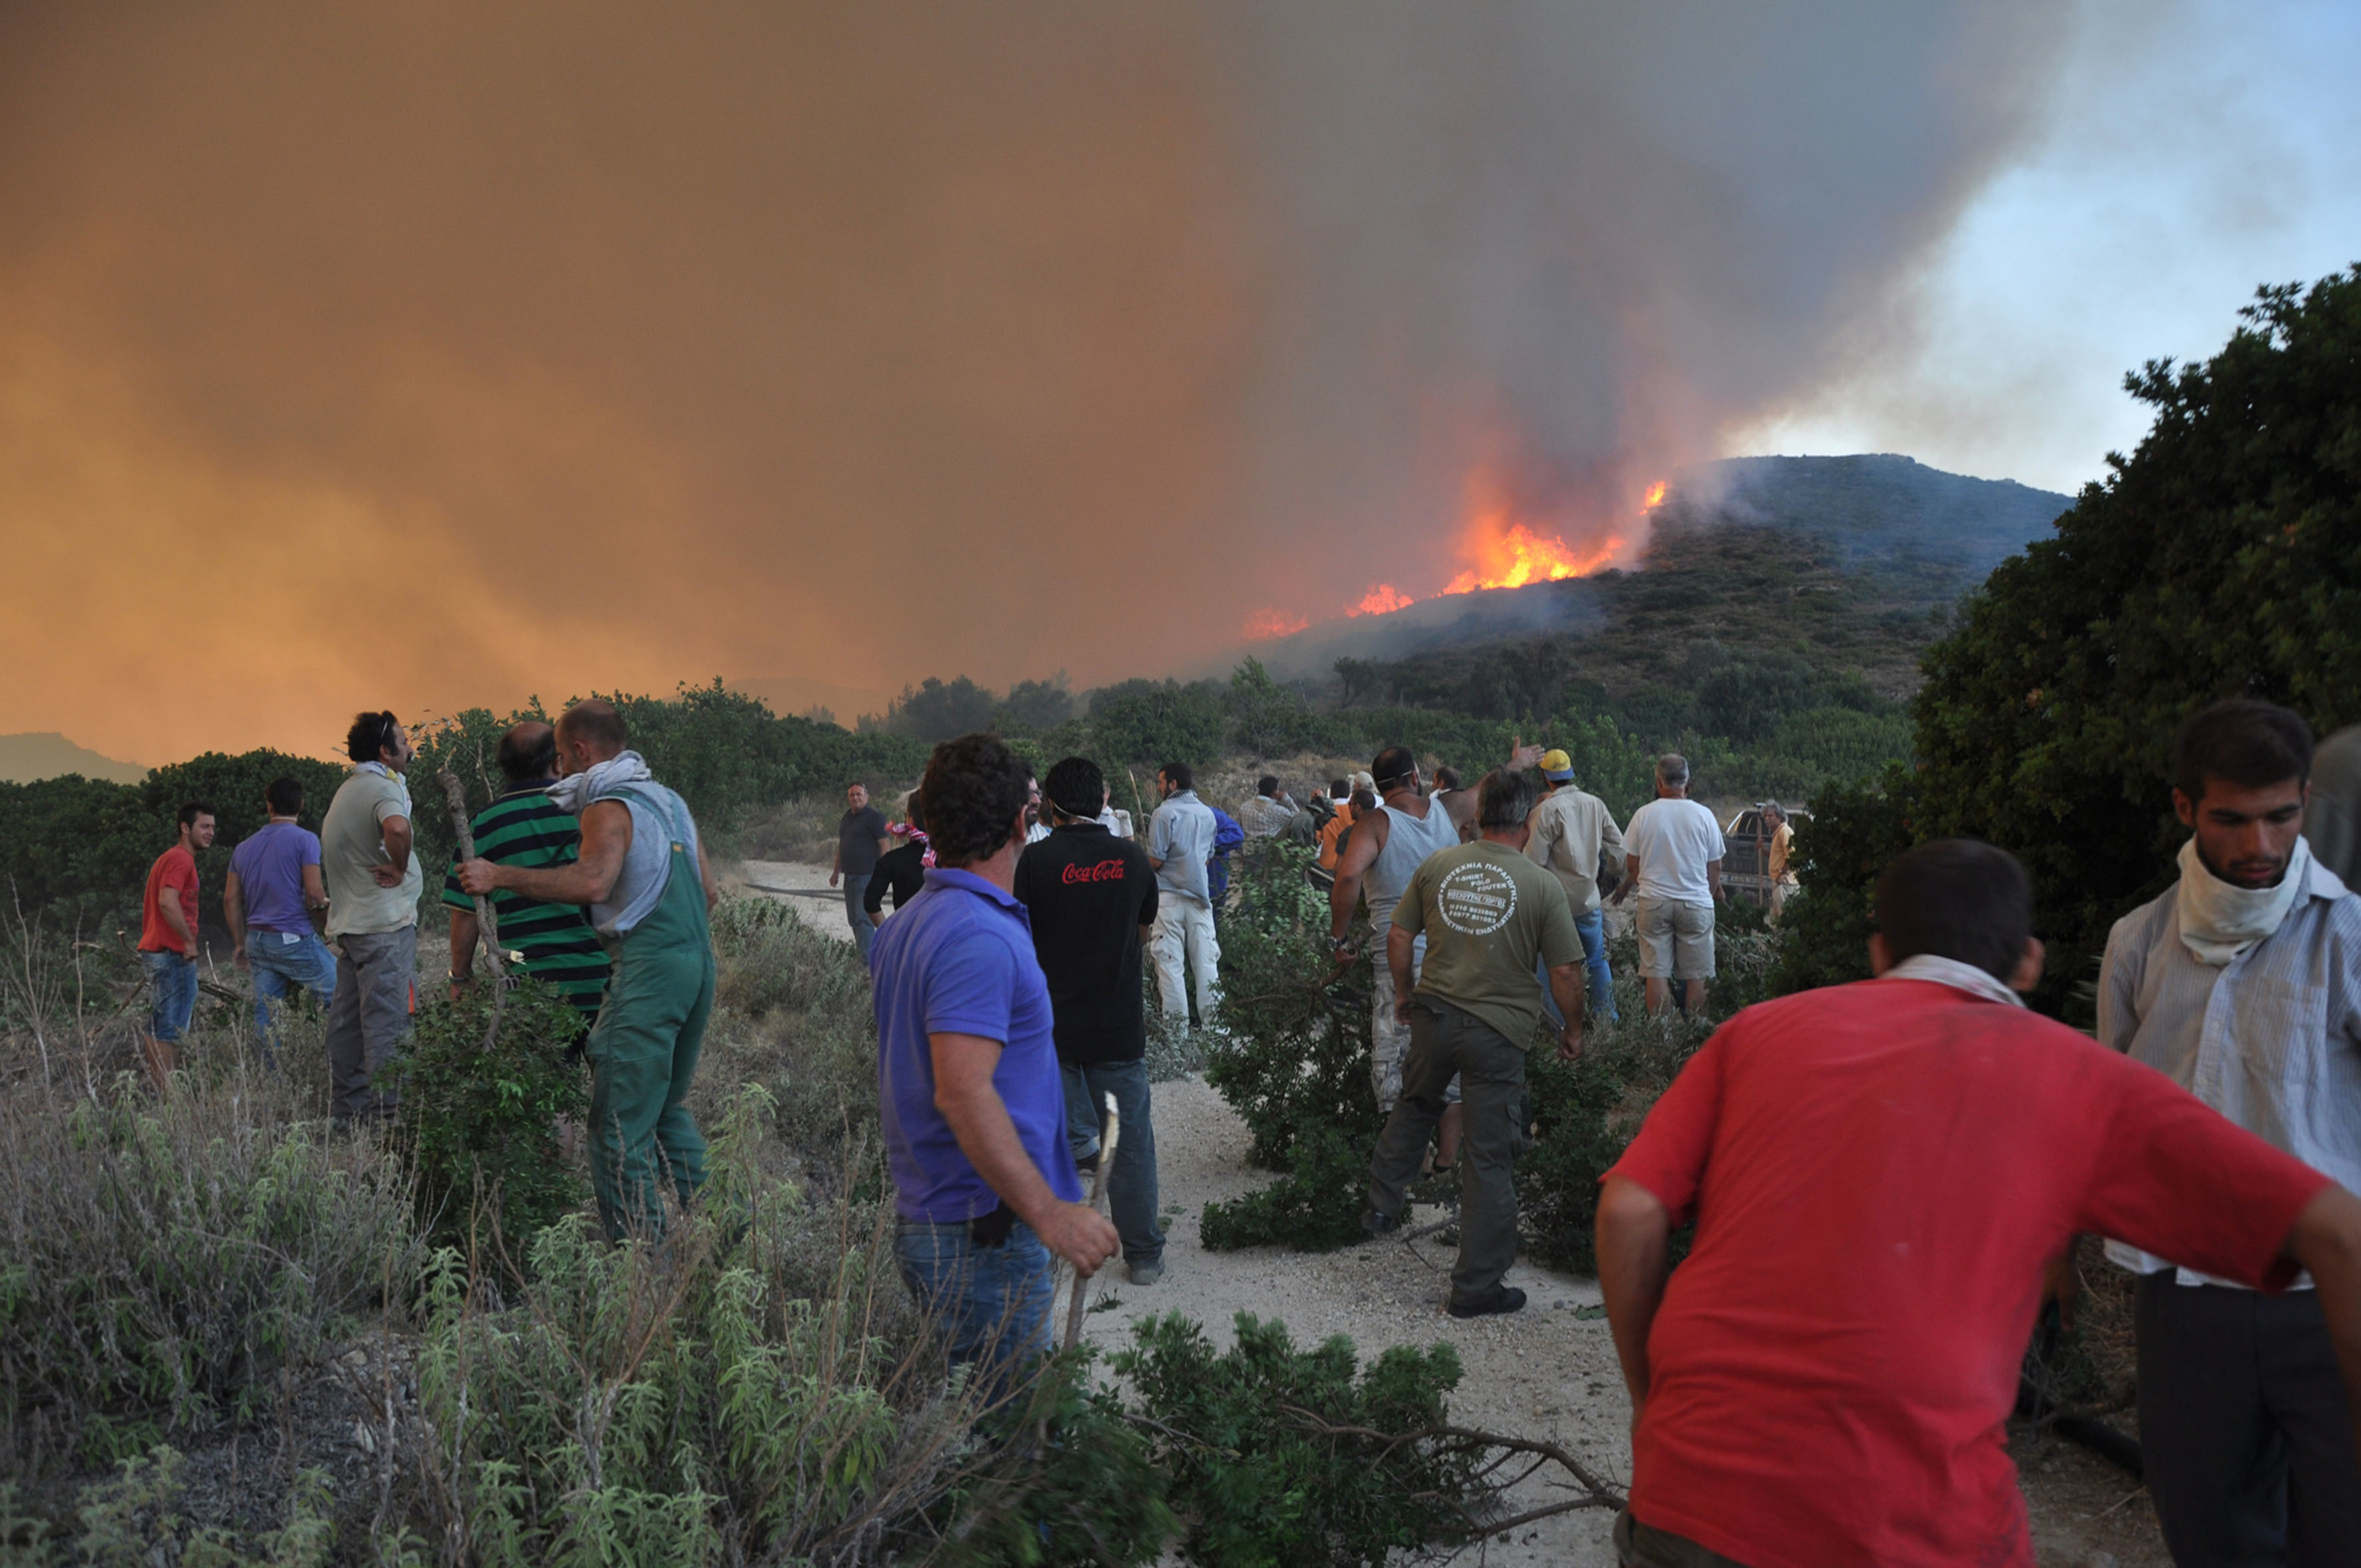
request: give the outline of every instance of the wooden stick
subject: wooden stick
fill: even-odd
[[[1111,1092],[1103,1096],[1105,1111],[1102,1142],[1090,1201],[1094,1212],[1104,1210],[1113,1164],[1120,1135],[1120,1121],[1116,1102]],[[1077,1272],[1061,1349],[1071,1351],[1079,1340],[1087,1298],[1089,1278]]]
[[[507,975],[498,938],[497,921],[489,896],[475,894],[473,902],[478,922],[478,939],[486,954],[494,981],[493,1004],[483,1047],[488,1052],[495,1045],[504,1006]],[[456,843],[461,861],[477,859],[470,820],[463,787],[455,772],[446,766],[439,773],[454,825]]]

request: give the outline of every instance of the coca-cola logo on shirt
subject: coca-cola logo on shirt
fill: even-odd
[[[1122,880],[1125,861],[1119,858],[1113,858],[1091,865],[1071,864],[1064,868],[1061,873],[1061,881],[1069,885]]]

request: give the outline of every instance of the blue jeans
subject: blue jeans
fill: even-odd
[[[991,1379],[994,1394],[1005,1392],[1028,1362],[1048,1352],[1052,1299],[1052,1259],[1036,1234],[1021,1222],[1015,1223],[1005,1241],[995,1246],[978,1246],[971,1238],[969,1223],[935,1223],[904,1218],[897,1223],[896,1255],[902,1276],[921,1310],[933,1319],[954,1366],[973,1365],[979,1377]]]
[[[1587,1007],[1610,1022],[1620,1019],[1611,988],[1612,970],[1605,953],[1603,932],[1603,908],[1576,916],[1576,929],[1584,948],[1587,984]],[[1554,1027],[1563,1030],[1565,1020],[1548,987],[1546,964],[1537,957],[1536,974],[1541,984],[1544,1011]]]
[[[249,927],[245,944],[255,993],[255,1026],[267,1059],[276,1059],[277,1034],[273,1022],[276,1007],[298,989],[309,992],[324,1011],[333,1001],[336,974],[335,957],[320,936],[308,931],[297,935],[297,940],[287,943],[282,933]]]
[[[854,945],[864,965],[868,962],[875,929],[865,908],[865,892],[872,879],[871,873],[845,873],[842,878],[842,887],[848,920],[853,934]]]
[[[159,1042],[171,1043],[181,1039],[192,1022],[198,989],[198,976],[194,959],[174,951],[141,951],[141,961],[152,987],[151,1036]]]
[[[1060,1062],[1070,1146],[1078,1165],[1096,1159],[1104,1114],[1103,1095],[1114,1094],[1121,1123],[1109,1188],[1110,1209],[1128,1266],[1159,1264],[1165,1242],[1158,1224],[1159,1188],[1150,1090],[1144,1060],[1086,1066]]]

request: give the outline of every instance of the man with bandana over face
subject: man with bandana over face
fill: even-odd
[[[2099,986],[2098,1039],[2165,1073],[2227,1118],[2351,1190],[2361,1183],[2361,904],[2302,838],[2312,755],[2312,730],[2298,714],[2264,702],[2235,698],[2202,709],[2177,737],[2173,806],[2192,837],[2179,850],[2180,880],[2112,928]],[[2111,1241],[2109,1257],[2140,1276],[2136,1310],[2139,1420],[2146,1474],[2169,1547],[2180,1568],[2233,1563],[2361,1564],[2361,1471],[2356,1471],[2354,1419],[2337,1373],[2329,1327],[2307,1278],[2281,1295],[2263,1295]]]

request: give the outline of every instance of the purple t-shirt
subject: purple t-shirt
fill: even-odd
[[[1059,1198],[1078,1202],[1082,1194],[1066,1139],[1062,1087],[1053,1038],[1051,1004],[1023,905],[998,887],[965,871],[928,869],[922,890],[880,929],[871,956],[878,1029],[882,1117],[899,1215],[929,1223],[961,1223],[990,1213],[1001,1201],[969,1162],[935,1102],[936,1089],[928,1035],[963,1033],[1004,1042],[993,1080],[1027,1154]]]
[[[240,881],[247,924],[253,928],[298,935],[312,935],[313,927],[304,900],[302,868],[321,864],[321,842],[313,833],[292,822],[271,822],[242,841],[232,855],[231,869]]]

